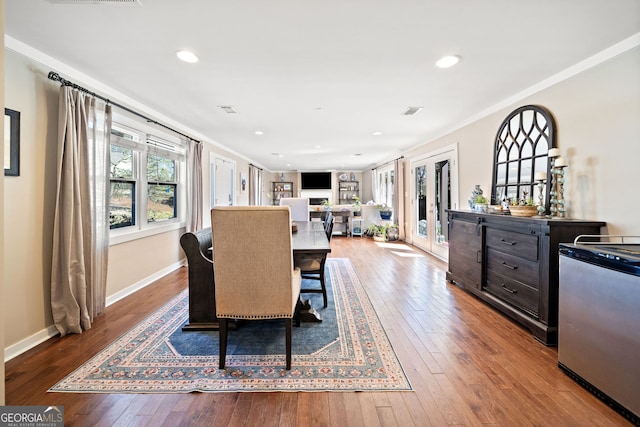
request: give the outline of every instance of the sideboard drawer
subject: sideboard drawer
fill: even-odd
[[[500,251],[510,253],[517,253],[520,257],[534,261],[538,261],[538,236],[525,234],[506,230],[500,230],[488,227],[486,231],[486,242],[487,246],[492,247]]]
[[[537,262],[528,260],[511,254],[499,251],[490,247],[487,250],[487,268],[497,272],[505,276],[524,283],[536,289],[538,288],[539,276],[539,265]]]
[[[487,272],[487,281],[485,289],[495,296],[507,302],[524,310],[532,315],[536,318],[538,317],[539,297],[539,291],[519,281],[509,278],[489,269]]]

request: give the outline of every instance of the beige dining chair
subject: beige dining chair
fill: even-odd
[[[309,198],[280,198],[280,206],[290,206],[291,210],[291,219],[294,221],[309,221]]]
[[[286,206],[229,206],[225,207],[214,207],[211,211],[212,237],[215,254],[214,268],[216,300],[216,313],[220,323],[220,369],[224,369],[227,348],[228,319],[264,320],[269,319],[284,319],[286,339],[286,369],[291,370],[291,348],[292,322],[299,299],[301,280],[300,269],[294,268],[290,208]],[[236,333],[243,333],[240,327]]]

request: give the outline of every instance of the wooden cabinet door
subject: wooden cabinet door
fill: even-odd
[[[452,279],[460,285],[477,289],[481,289],[482,275],[482,237],[483,227],[479,224],[457,219],[451,219],[449,223],[449,273]]]

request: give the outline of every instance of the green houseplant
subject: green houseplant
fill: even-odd
[[[354,209],[353,210],[353,214],[356,218],[357,217],[361,216],[361,201],[359,197],[358,196],[354,196],[354,199],[353,197],[354,202],[352,205]]]

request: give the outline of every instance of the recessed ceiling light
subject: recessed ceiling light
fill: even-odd
[[[382,135],[382,132],[378,131],[376,131],[371,135],[376,136]]]
[[[272,153],[272,156],[278,157],[282,157],[285,155],[278,153]]]
[[[448,68],[453,66],[457,64],[461,59],[461,57],[457,55],[448,55],[450,56],[445,56],[441,58],[437,61],[435,65],[439,68]]]
[[[198,62],[198,58],[196,54],[190,51],[186,50],[180,50],[176,52],[176,56],[181,60],[188,63],[194,63]]]
[[[265,133],[262,131],[258,130],[253,133],[256,135],[262,135]]]

